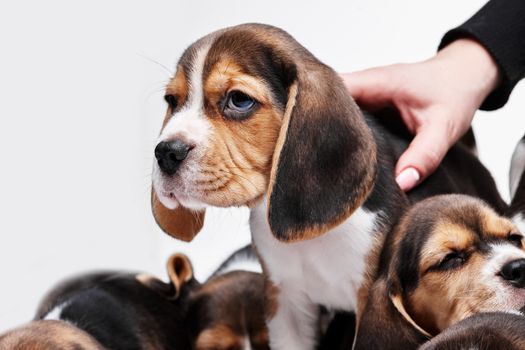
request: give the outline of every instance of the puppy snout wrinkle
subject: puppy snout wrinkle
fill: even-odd
[[[170,175],[175,174],[183,160],[186,159],[189,152],[192,148],[194,148],[180,140],[175,140],[173,141],[165,141],[161,142],[156,146],[155,151],[155,156],[157,160],[158,164],[160,168],[165,174]]]
[[[520,288],[525,288],[525,259],[518,259],[509,262],[502,267],[500,274],[502,277],[514,286]]]

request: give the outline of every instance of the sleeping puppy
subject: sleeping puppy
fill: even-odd
[[[166,284],[153,276],[125,273],[96,273],[81,276],[67,280],[55,288],[45,297],[36,314],[35,321],[23,327],[13,330],[0,338],[0,349],[36,349],[40,350],[93,349],[133,350],[146,349],[191,349],[183,319],[185,304],[190,290],[196,287],[196,282],[193,278],[192,267],[187,257],[181,254],[171,256],[167,266],[171,282]]]
[[[447,329],[427,343],[420,347],[420,350],[492,350],[496,349],[515,350],[525,350],[525,317],[522,315],[503,313],[482,313],[468,318]]]
[[[203,285],[194,280],[191,264],[183,254],[172,255],[168,263],[168,272],[171,282],[167,284],[152,276],[140,274],[108,273],[86,275],[65,282],[51,292],[45,299],[37,312],[36,321],[24,327],[9,333],[0,340],[0,349],[4,344],[41,344],[39,349],[70,349],[74,344],[89,349],[189,349],[203,350],[252,349],[257,350],[268,349],[267,329],[264,320],[263,302],[264,298],[263,275],[246,270],[248,264],[252,270],[257,270],[256,257],[247,247],[231,255]]]
[[[245,248],[231,255],[213,275],[202,285],[193,278],[193,270],[187,257],[177,253],[169,259],[168,266],[169,284],[154,277],[142,274],[116,273],[104,273],[85,275],[66,281],[49,293],[40,306],[34,322],[13,331],[0,338],[0,349],[30,349],[34,345],[37,350],[64,349],[137,349],[175,350],[179,349],[212,350],[268,350],[268,334],[265,323],[263,303],[264,297],[264,279],[261,273],[256,273],[258,263],[250,248]],[[253,271],[245,271],[249,267]]]
[[[337,74],[321,62],[284,31],[267,25],[245,24],[212,33],[191,45],[180,58],[175,75],[166,88],[167,112],[155,151],[153,174],[152,208],[157,222],[164,231],[179,239],[190,241],[202,228],[206,208],[210,206],[225,207],[246,205],[251,208],[250,223],[253,244],[261,257],[266,277],[266,309],[271,346],[275,350],[313,349],[318,342],[320,305],[333,310],[356,311],[358,318],[366,300],[374,266],[371,261],[375,242],[381,241],[410,202],[396,184],[394,177],[395,162],[411,140],[411,134],[400,125],[387,125],[400,118],[376,118],[363,114],[349,95]],[[459,192],[479,196],[499,209],[505,206],[495,188],[492,178],[471,152],[464,147],[454,146],[439,169],[410,195],[414,202],[435,194]]]
[[[410,208],[386,239],[379,258],[377,279],[370,289],[370,294],[359,325],[354,349],[415,349],[426,340],[465,318],[481,312],[503,312],[518,313],[525,305],[525,255],[523,236],[510,220],[499,215],[480,200],[465,195],[443,195],[424,200]]]

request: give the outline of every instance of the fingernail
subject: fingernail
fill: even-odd
[[[396,181],[401,189],[404,191],[408,191],[413,188],[417,184],[420,179],[420,175],[419,172],[414,168],[410,167],[405,169],[396,177]]]

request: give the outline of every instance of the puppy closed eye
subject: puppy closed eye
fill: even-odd
[[[233,90],[228,93],[223,104],[223,113],[225,117],[232,119],[240,120],[249,117],[254,110],[257,106],[257,101],[248,95],[242,92],[237,90]]]
[[[451,270],[459,267],[464,264],[468,257],[466,253],[461,251],[455,251],[448,254],[435,265],[429,269],[433,271],[438,271]]]
[[[522,242],[523,236],[520,234],[514,233],[510,233],[507,238],[508,241],[512,244],[519,248],[522,248]]]

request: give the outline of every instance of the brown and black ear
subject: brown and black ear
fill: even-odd
[[[268,218],[271,229],[275,237],[282,241],[297,241],[317,237],[348,218],[364,201],[373,185],[376,169],[376,151],[373,137],[359,109],[347,92],[341,80],[333,70],[311,57],[307,57],[301,65],[296,67],[296,78],[288,89],[288,99],[281,129],[274,154],[268,194]]]
[[[180,240],[188,242],[192,240],[199,232],[202,228],[204,221],[205,211],[193,211],[180,206],[173,210],[165,207],[158,198],[154,190],[152,190],[151,201],[153,215],[157,223],[162,230],[171,236]]]
[[[415,349],[421,344],[428,340],[428,337],[421,333],[408,322],[398,309],[394,303],[385,279],[381,279],[376,281],[370,290],[368,300],[364,308],[363,313],[359,318],[354,346],[353,350],[378,349],[392,350],[403,349]]]
[[[191,262],[187,256],[181,253],[177,253],[172,255],[169,259],[167,263],[167,270],[169,278],[174,288],[175,292],[175,298],[180,296],[185,286],[189,283],[194,279],[193,268]]]

